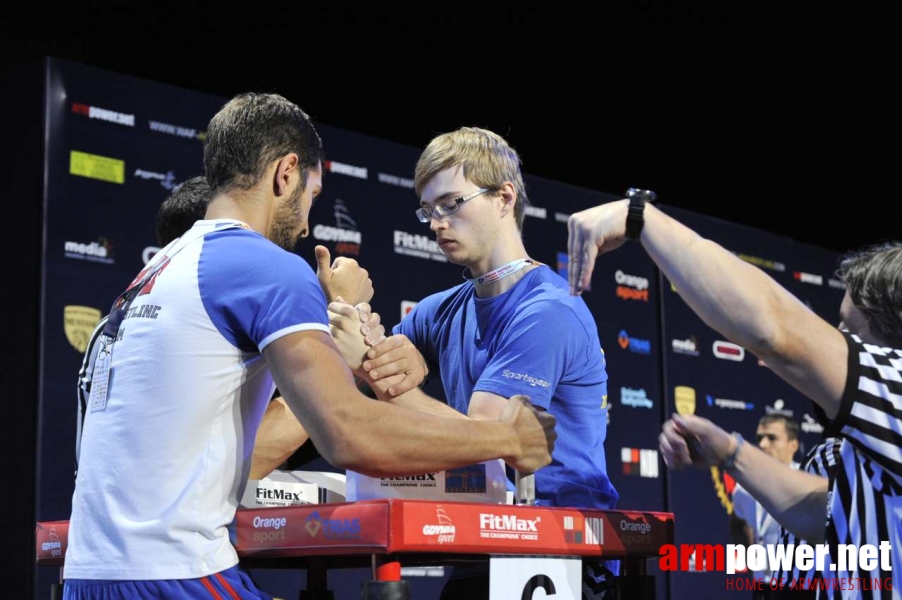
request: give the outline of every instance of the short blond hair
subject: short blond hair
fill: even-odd
[[[517,196],[514,208],[514,215],[518,228],[522,230],[528,199],[520,167],[521,161],[519,156],[503,137],[489,130],[473,127],[462,127],[454,131],[438,135],[430,141],[417,162],[414,180],[416,193],[419,197],[428,181],[439,172],[451,167],[461,167],[466,178],[480,187],[495,191],[499,189],[505,181],[510,181],[514,186]]]

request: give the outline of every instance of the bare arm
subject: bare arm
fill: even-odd
[[[443,418],[372,400],[359,393],[353,384],[352,376],[330,337],[320,331],[303,331],[284,336],[268,346],[263,352],[277,385],[295,416],[303,423],[320,452],[333,465],[374,476],[415,474],[463,466],[500,457],[519,470],[531,472],[549,463],[554,439],[554,420],[549,415],[537,412],[523,400],[511,401],[501,420],[491,422]]]
[[[775,520],[792,533],[811,542],[823,542],[826,526],[828,480],[793,468],[769,456],[752,444],[744,443],[740,449],[731,475],[754,497]],[[677,416],[666,422],[659,438],[659,448],[668,467],[677,469],[691,466],[704,467],[721,465],[736,449],[735,438],[709,420],[691,415]],[[699,455],[692,460],[686,438],[695,439]]]
[[[503,411],[508,401],[508,398],[487,392],[476,391],[472,396],[469,406],[468,413],[471,418],[485,420],[496,420]]]
[[[264,415],[257,433],[252,459],[250,474],[250,479],[263,479],[292,455],[309,437],[306,431],[292,412],[283,397],[277,397],[270,402]]]
[[[456,419],[467,419],[467,415],[459,412],[445,403],[437,399],[430,396],[418,388],[415,388],[398,396],[392,396],[388,395],[384,397],[377,392],[381,399],[397,406],[402,406],[419,411],[438,416]]]
[[[743,261],[712,241],[705,239],[651,205],[646,205],[641,242],[654,262],[675,286],[679,294],[705,323],[731,340],[747,348],[764,360],[778,375],[821,406],[831,419],[837,414],[847,374],[848,345],[839,331],[816,315],[790,293],[759,269]],[[572,293],[580,293],[589,283],[596,256],[619,247],[624,241],[628,201],[620,200],[595,207],[572,215],[569,224],[570,281]]]

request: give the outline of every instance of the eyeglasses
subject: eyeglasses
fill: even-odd
[[[433,207],[424,206],[416,210],[416,215],[421,223],[429,223],[433,217],[433,213],[441,217],[445,217],[455,213],[459,210],[461,205],[465,202],[491,190],[487,188],[483,188],[469,194],[459,197],[441,201]]]

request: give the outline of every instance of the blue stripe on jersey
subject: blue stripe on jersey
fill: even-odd
[[[302,258],[278,247],[258,233],[242,229],[231,229],[208,234],[205,238],[198,265],[198,282],[201,299],[209,317],[220,333],[232,344],[243,351],[261,351],[270,342],[293,331],[313,329],[329,332],[325,297],[313,270]]]

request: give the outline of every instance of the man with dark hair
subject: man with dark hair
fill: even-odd
[[[629,239],[638,240],[690,307],[712,328],[755,353],[779,376],[812,400],[831,437],[808,454],[803,471],[781,463],[707,420],[693,415],[676,415],[665,424],[659,439],[663,459],[671,468],[720,466],[730,472],[782,526],[796,536],[814,542],[826,542],[831,550],[824,565],[837,565],[827,576],[834,581],[884,581],[892,575],[891,565],[902,565],[902,356],[902,243],[879,244],[844,257],[837,274],[847,287],[839,311],[842,324],[838,329],[819,317],[765,273],[712,241],[707,240],[636,195],[576,213],[570,217],[569,261],[571,293],[579,294],[588,286],[596,257],[619,247]],[[843,565],[837,558],[838,544],[870,545],[880,548],[881,559],[871,572],[856,564]],[[840,592],[843,597],[876,598],[894,593],[869,586]],[[819,596],[833,597],[833,590],[818,591]],[[887,541],[890,561],[883,561]]]
[[[534,410],[525,397],[515,398],[497,421],[474,421],[423,414],[367,398],[355,388],[354,377],[336,344],[356,348],[356,374],[366,377],[359,364],[369,347],[357,327],[338,327],[331,336],[325,296],[311,266],[290,250],[307,231],[309,210],[322,189],[323,147],[310,118],[295,104],[275,94],[241,94],[230,101],[210,120],[204,145],[204,165],[212,196],[204,219],[156,256],[117,300],[101,341],[86,419],[65,564],[65,598],[202,597],[267,598],[237,566],[239,559],[226,531],[247,481],[257,429],[276,386],[325,459],[335,466],[380,476],[416,474],[467,465],[499,457],[527,473],[549,464],[554,438],[554,418]],[[345,308],[333,301],[329,309],[339,315]]]
[[[756,435],[759,448],[782,464],[798,469],[800,464],[794,461],[794,457],[799,448],[799,425],[792,417],[781,413],[768,413],[761,417],[758,423]],[[742,485],[737,483],[732,496],[734,515],[742,521],[748,539],[747,544],[776,544],[780,542],[780,525],[766,510]],[[770,582],[774,574],[770,569],[766,568],[755,572],[755,577]],[[769,589],[756,590],[752,593],[754,598],[766,598],[770,591]]]
[[[196,176],[178,185],[161,205],[156,217],[156,232],[157,240],[161,248],[165,246],[191,228],[196,221],[203,219],[210,196],[210,188],[203,176]]]

